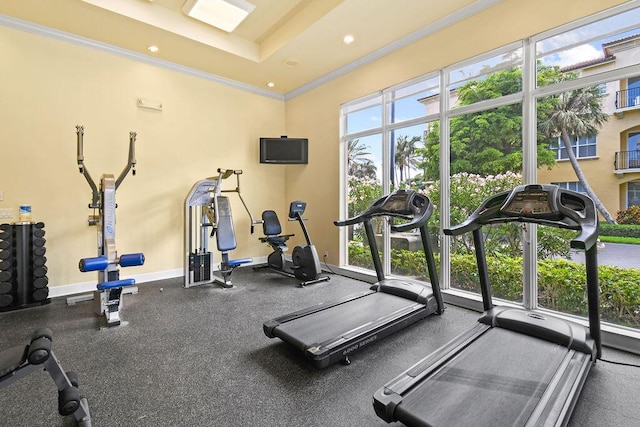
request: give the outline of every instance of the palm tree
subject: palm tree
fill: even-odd
[[[570,162],[580,183],[588,196],[593,199],[597,209],[609,223],[617,223],[592,189],[589,184],[577,160],[576,155],[571,145],[571,136],[580,137],[592,137],[598,134],[598,130],[608,118],[607,114],[602,111],[602,99],[603,95],[597,86],[582,88],[560,94],[549,116],[539,127],[541,132],[552,138],[560,138],[563,144]]]
[[[377,168],[371,159],[369,159],[370,153],[366,151],[367,147],[360,144],[360,140],[356,139],[347,141],[347,163],[349,175],[360,177],[367,177],[375,179]]]
[[[406,169],[406,178],[410,179],[410,171],[411,167],[417,167],[417,160],[415,159],[416,143],[420,141],[420,137],[418,136],[409,137],[405,135],[400,135],[397,139],[395,150],[395,164],[399,171],[399,179],[398,183],[404,182],[404,173]]]

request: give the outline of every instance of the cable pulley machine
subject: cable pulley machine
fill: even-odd
[[[217,283],[226,288],[232,288],[231,274],[236,267],[252,262],[252,258],[230,259],[229,252],[236,249],[237,245],[230,203],[229,199],[221,193],[236,192],[250,219],[252,235],[255,225],[262,222],[253,218],[241,194],[240,185],[240,176],[243,172],[238,169],[217,169],[218,176],[206,178],[195,183],[185,199],[185,253],[184,274],[185,278],[184,287],[190,287],[204,284]],[[217,249],[221,252],[221,260],[219,270],[220,276],[213,275],[213,254],[209,250],[209,238],[216,238]],[[236,188],[222,190],[223,181],[232,176],[236,176]]]

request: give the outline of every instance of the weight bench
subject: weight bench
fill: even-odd
[[[63,416],[73,415],[77,422],[78,426],[85,427],[92,426],[87,399],[80,397],[78,386],[78,375],[74,372],[65,372],[52,351],[52,331],[47,328],[40,328],[33,333],[29,344],[16,346],[0,352],[0,388],[6,387],[33,372],[44,370],[50,374],[58,389],[58,413]]]

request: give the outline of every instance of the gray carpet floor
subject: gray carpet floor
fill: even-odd
[[[91,302],[68,306],[62,297],[44,306],[0,314],[0,349],[26,342],[34,329],[45,325],[54,331],[54,351],[64,368],[79,372],[81,393],[88,399],[94,426],[383,426],[388,425],[376,416],[372,406],[372,395],[378,388],[446,342],[475,325],[479,313],[449,306],[443,316],[432,316],[352,355],[350,366],[337,364],[319,371],[299,353],[277,339],[268,339],[261,330],[264,321],[322,302],[366,289],[368,284],[333,275],[331,281],[300,288],[295,280],[265,271],[255,272],[247,266],[233,273],[234,289],[224,289],[211,285],[184,289],[181,278],[140,284],[138,295],[124,295],[123,326],[101,330]],[[569,426],[640,426],[640,368],[598,362],[591,372]],[[46,372],[38,372],[0,390],[0,426],[73,426],[73,418],[57,415],[57,395],[55,386]],[[605,348],[604,358],[640,365],[639,356]],[[450,426],[460,425],[452,413]]]

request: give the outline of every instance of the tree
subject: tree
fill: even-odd
[[[366,151],[367,147],[360,144],[360,140],[356,139],[347,141],[347,155],[348,171],[349,175],[361,178],[367,178],[376,179],[377,168],[373,162],[369,157],[370,153]]]
[[[560,138],[565,149],[569,160],[579,181],[587,195],[593,199],[597,209],[609,223],[617,223],[613,217],[599,199],[590,186],[579,164],[571,144],[571,136],[582,137],[592,137],[597,135],[599,129],[609,117],[603,112],[602,105],[603,95],[597,86],[592,86],[561,93],[553,97],[554,106],[548,117],[539,123],[539,128],[543,133],[552,138]]]
[[[406,172],[406,179],[410,179],[410,170],[413,166],[414,168],[419,164],[415,158],[416,144],[422,139],[418,136],[409,137],[405,135],[401,135],[397,138],[394,156],[395,164],[399,172],[399,177],[398,184],[402,183],[405,179],[405,170]]]
[[[507,171],[522,172],[522,105],[517,103],[475,113],[452,117],[450,121],[450,164],[451,174],[466,172],[483,175],[495,175]],[[483,80],[470,82],[457,88],[458,105],[468,105],[484,100],[492,99],[521,91],[522,72],[518,66],[493,73]],[[424,170],[424,180],[438,180],[439,144],[439,127],[436,122],[429,130],[425,139],[425,148],[417,150],[426,160],[419,166]],[[556,164],[554,153],[548,149],[549,142],[541,133],[538,138],[537,165],[551,167]],[[548,73],[539,73],[546,80],[559,77],[560,71],[546,66]],[[543,102],[539,106],[539,114],[543,114],[551,108]]]

